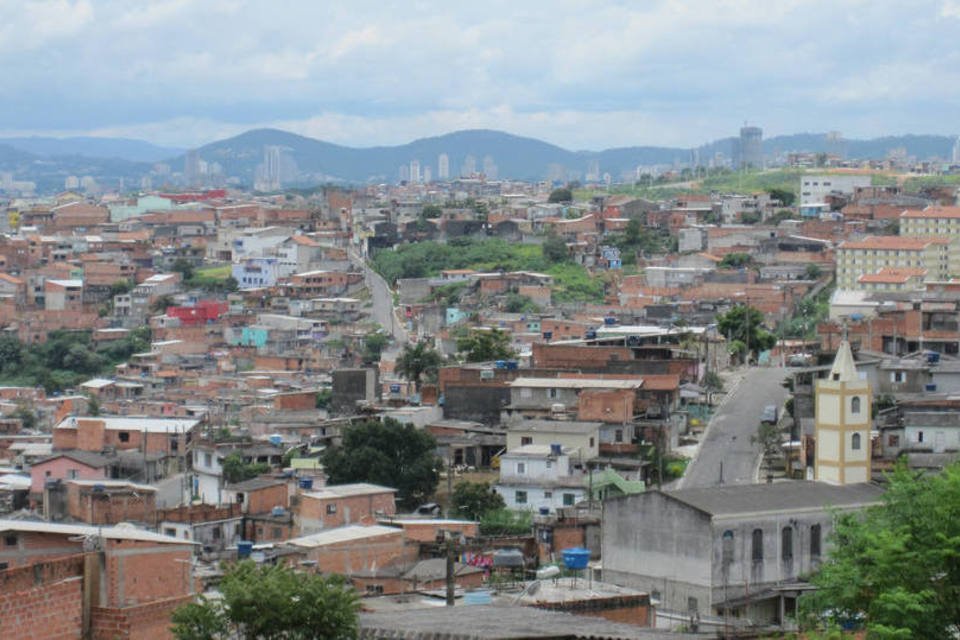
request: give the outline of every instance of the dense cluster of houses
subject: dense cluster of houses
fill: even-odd
[[[827,175],[805,175],[798,207],[764,194],[683,195],[659,202],[605,193],[582,202],[550,203],[548,186],[472,179],[269,197],[223,191],[88,198],[68,191],[50,199],[8,201],[0,243],[0,322],[5,336],[31,346],[74,332],[90,332],[90,349],[101,352],[150,333],[144,347],[68,389],[0,386],[0,636],[18,638],[40,623],[95,637],[164,637],[172,610],[217,580],[216,562],[243,557],[345,576],[367,596],[441,592],[449,579],[444,543],[460,545],[452,579],[461,591],[483,586],[504,546],[518,547],[527,563],[557,563],[565,548],[586,547],[594,559],[588,573],[618,587],[530,602],[543,609],[587,610],[612,620],[653,625],[651,601],[690,619],[731,613],[783,625],[804,588],[794,583],[826,554],[830,508],[857,509],[876,502],[880,490],[862,482],[904,458],[917,469],[940,469],[960,452],[960,422],[952,419],[960,378],[960,213],[955,192],[931,190],[918,195]],[[800,480],[746,488],[652,490],[668,480],[663,466],[700,437],[711,410],[711,376],[749,360],[717,326],[722,315],[740,304],[756,308],[778,341],[755,355],[760,366],[791,364],[792,410],[788,412],[785,474]],[[486,473],[509,510],[533,513],[529,535],[491,542],[474,523],[425,504],[428,517],[398,513],[395,488],[365,483],[329,485],[319,457],[352,423],[391,417],[432,434],[449,484],[463,471]],[[562,239],[567,261],[605,284],[602,299],[585,302],[558,295],[557,276],[533,271],[460,268],[384,284],[366,260],[398,243],[498,238],[517,244],[541,244],[549,237]],[[841,368],[843,386],[864,380],[878,409],[876,421],[855,434],[865,458],[834,460],[822,434],[850,435],[815,412],[815,396]],[[472,332],[497,332],[512,354],[487,362],[456,362],[457,339]],[[406,378],[397,361],[405,342],[426,344],[450,360],[424,381]],[[835,280],[837,284],[813,338],[784,338],[782,330]],[[45,603],[10,627],[4,612],[25,597]],[[659,241],[659,249],[621,242],[628,229]],[[425,205],[437,207],[438,217],[422,216]]]

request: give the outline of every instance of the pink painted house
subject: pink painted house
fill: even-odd
[[[108,479],[110,459],[96,453],[76,450],[56,453],[46,459],[36,462],[31,468],[31,496],[38,497],[43,494],[45,483],[50,480],[80,479],[85,480]]]

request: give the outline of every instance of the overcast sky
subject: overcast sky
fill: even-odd
[[[165,145],[196,146],[255,127],[272,126],[355,147],[398,143],[466,128],[495,128],[576,149],[652,144],[688,147],[735,133],[744,121],[764,127],[765,135],[836,130],[851,138],[911,132],[953,134],[960,130],[960,0],[746,0],[579,2],[521,0],[469,2],[270,0],[0,0],[0,65],[4,94],[0,104],[0,134],[89,134],[134,137]]]

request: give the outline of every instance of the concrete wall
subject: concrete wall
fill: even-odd
[[[707,515],[665,497],[659,492],[654,491],[604,502],[602,556],[604,560],[603,581],[639,589],[652,594],[657,591],[662,606],[667,609],[687,611],[690,598],[695,598],[698,610],[702,613],[708,612],[712,586],[711,563],[713,551],[710,522]]]

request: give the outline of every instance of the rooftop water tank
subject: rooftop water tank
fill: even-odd
[[[590,557],[590,550],[583,548],[570,548],[562,551],[562,558],[565,567],[570,570],[582,570],[587,568]]]
[[[237,555],[238,559],[246,559],[250,557],[252,552],[253,546],[253,542],[251,541],[242,540],[237,542]]]

